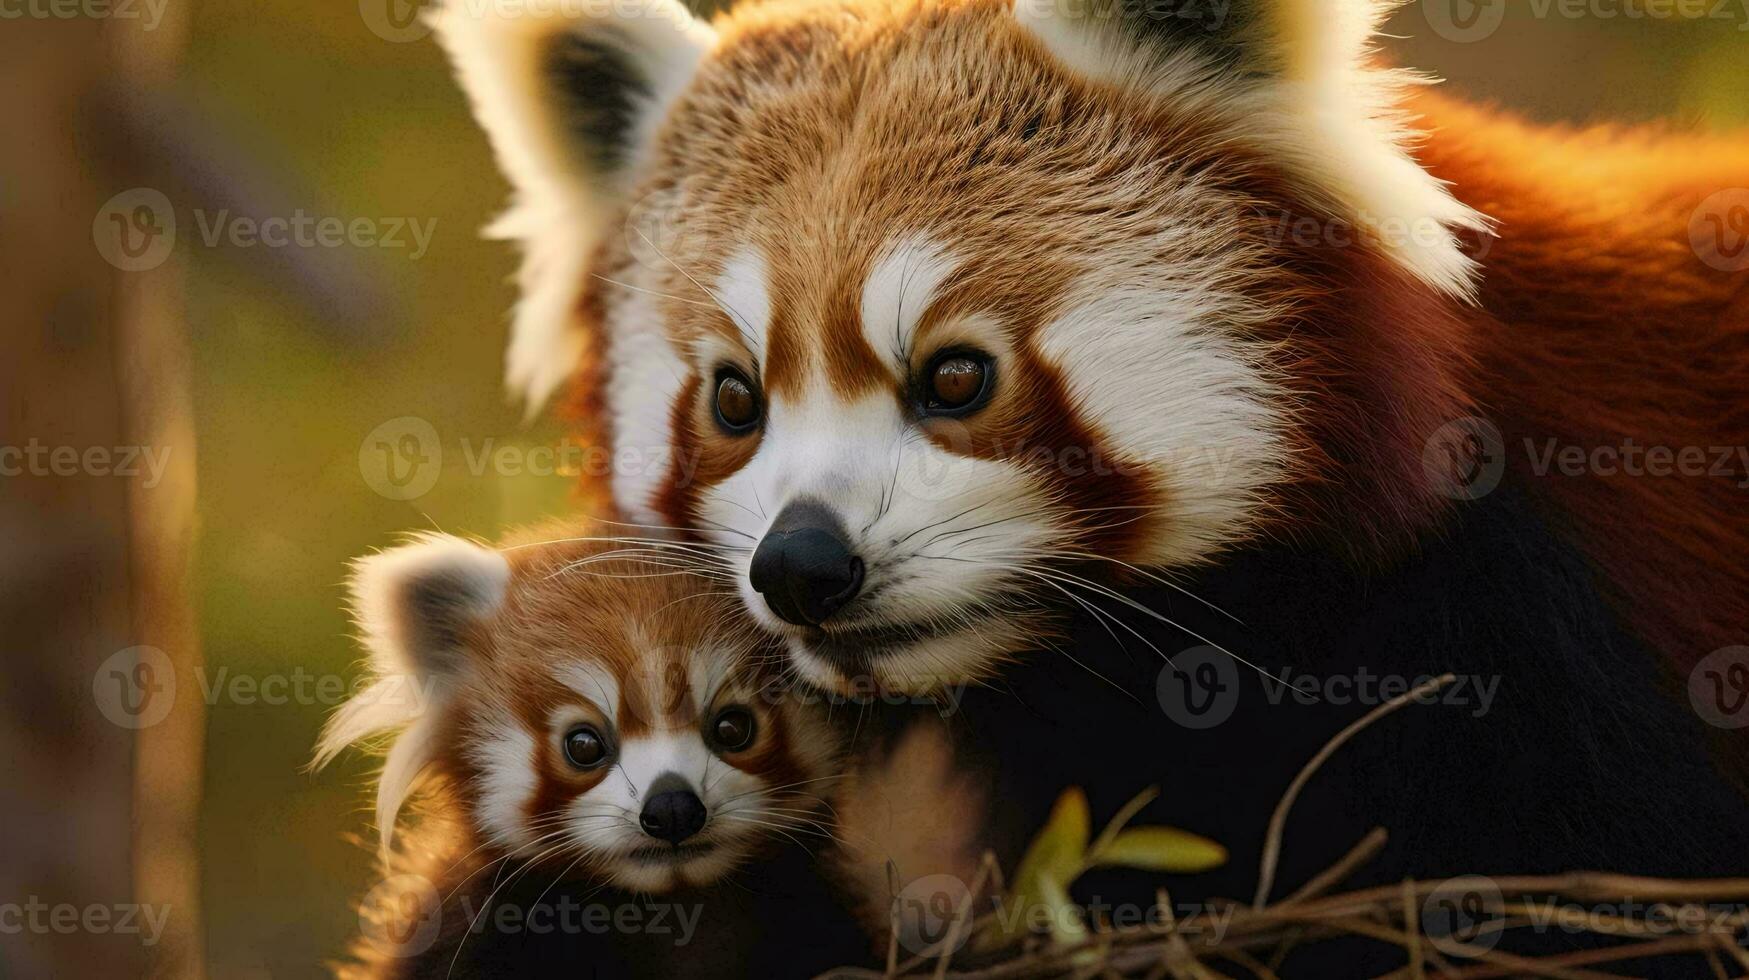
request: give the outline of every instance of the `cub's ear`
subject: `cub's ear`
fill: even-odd
[[[466,656],[461,634],[472,623],[494,612],[502,604],[511,572],[504,556],[493,550],[449,535],[432,534],[357,561],[349,583],[353,613],[367,651],[371,685],[357,694],[331,717],[318,744],[314,766],[321,767],[347,746],[381,732],[397,730],[428,715],[433,703],[447,697]]]
[[[440,682],[454,675],[464,656],[461,634],[471,623],[494,612],[503,601],[510,574],[507,560],[495,550],[448,535],[427,534],[408,544],[358,560],[350,581],[353,610],[372,659],[372,666],[380,676],[400,672],[424,682]]]
[[[481,3],[476,0],[448,0],[432,14],[432,24],[516,194],[512,207],[488,232],[523,243],[526,258],[519,277],[524,292],[513,326],[506,382],[536,409],[578,364],[584,352],[584,337],[574,321],[577,293],[604,222],[623,203],[659,123],[714,44],[715,33],[674,0],[618,0],[612,3]]]
[[[1405,87],[1428,82],[1422,76],[1378,64],[1373,44],[1381,23],[1403,0],[1230,0],[1226,3],[1138,4],[1124,0],[1088,0],[1084,6],[1066,5],[1060,0],[1014,0],[1015,16],[1066,68],[1137,94],[1162,98],[1219,122],[1226,138],[1282,161],[1285,171],[1300,178],[1302,189],[1329,214],[1369,233],[1383,253],[1424,283],[1449,296],[1472,300],[1478,269],[1462,249],[1458,232],[1489,233],[1489,220],[1454,198],[1443,183],[1426,172],[1410,154],[1411,130],[1399,106]]]
[[[358,560],[350,580],[352,608],[369,655],[368,670],[372,682],[331,715],[319,739],[310,769],[320,769],[348,746],[381,733],[396,733],[377,783],[377,823],[386,855],[401,807],[433,760],[438,710],[451,695],[466,654],[462,635],[468,626],[501,607],[511,574],[507,560],[494,550],[448,535],[428,534],[405,545]]]

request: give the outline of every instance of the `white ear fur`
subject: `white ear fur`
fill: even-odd
[[[466,0],[447,0],[431,17],[436,36],[447,51],[501,167],[516,189],[512,205],[487,231],[491,236],[521,242],[525,256],[517,279],[523,293],[515,314],[506,364],[506,384],[535,411],[574,370],[585,349],[575,318],[576,302],[605,219],[623,199],[661,121],[716,40],[710,27],[694,19],[677,0],[629,0],[607,4],[507,4]],[[610,92],[564,93],[552,67],[557,43],[581,39],[608,52],[634,83]],[[565,107],[580,98],[601,99],[604,112],[628,111],[621,157],[610,164],[580,142]]]
[[[1237,137],[1283,160],[1306,180],[1308,189],[1371,235],[1396,263],[1426,284],[1454,298],[1473,301],[1478,267],[1463,251],[1457,232],[1491,233],[1491,221],[1459,201],[1409,155],[1410,132],[1398,102],[1404,88],[1430,81],[1410,72],[1379,67],[1373,61],[1374,38],[1381,23],[1403,0],[1236,0],[1227,10],[1236,23],[1226,37],[1145,38],[1126,31],[1120,15],[1069,18],[1051,0],[1015,0],[1016,17],[1066,65],[1095,79],[1184,101],[1227,122]],[[1225,64],[1209,49],[1230,46],[1238,61]]]
[[[425,534],[406,544],[356,561],[349,585],[354,616],[369,654],[367,668],[373,682],[333,713],[319,738],[311,769],[321,769],[346,747],[381,733],[398,732],[378,780],[376,815],[383,848],[387,852],[399,811],[431,759],[436,720],[463,664],[457,630],[499,608],[504,598],[510,575],[508,563],[497,551],[447,535]]]

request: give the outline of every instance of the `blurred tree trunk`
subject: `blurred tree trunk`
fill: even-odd
[[[206,705],[198,678],[204,669],[189,585],[196,525],[196,444],[192,387],[192,358],[183,301],[184,262],[174,250],[158,268],[122,277],[118,315],[119,381],[129,442],[166,452],[159,482],[149,489],[140,481],[130,483],[132,614],[137,641],[165,651],[178,679],[176,707],[160,722],[139,731],[135,754],[134,876],[137,901],[177,911],[148,955],[148,976],[167,978],[200,978],[205,972],[201,927],[198,827],[204,765]],[[189,19],[187,3],[167,6],[156,31],[125,29],[112,32],[112,49],[127,85],[109,90],[130,123],[123,148],[131,175],[166,177],[166,162],[151,149],[159,142],[150,130],[156,115],[145,100],[169,87],[180,60]]]
[[[0,293],[0,384],[6,407],[0,430],[0,625],[11,649],[8,681],[0,689],[0,820],[0,904],[24,930],[0,944],[0,976],[200,976],[198,888],[192,847],[204,714],[193,625],[184,587],[191,525],[194,461],[178,266],[172,259],[149,271],[122,271],[102,249],[109,202],[144,172],[128,140],[127,109],[115,92],[151,83],[173,60],[174,32],[147,38],[135,23],[28,17],[8,20],[0,35],[0,133],[0,263],[7,285]]]

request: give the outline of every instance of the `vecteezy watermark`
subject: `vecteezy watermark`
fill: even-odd
[[[1054,446],[1017,439],[988,438],[977,434],[973,426],[957,420],[932,420],[928,443],[897,442],[891,449],[889,463],[894,491],[919,501],[953,501],[965,495],[973,459],[996,460],[1041,476],[1063,478],[1075,481],[1139,477],[1152,470],[1170,472],[1186,485],[1210,484],[1225,485],[1232,469],[1245,461],[1242,446],[1210,447],[1187,446],[1155,452],[1144,458],[1081,445]]]
[[[775,705],[784,702],[809,706],[826,705],[834,708],[883,706],[892,707],[930,707],[944,718],[957,714],[968,685],[962,682],[938,687],[927,693],[906,693],[885,687],[874,678],[866,675],[845,677],[840,688],[829,690],[820,688],[796,678],[771,680],[761,689],[761,697],[769,704]]]
[[[1749,447],[1724,445],[1660,445],[1625,436],[1619,442],[1586,445],[1564,442],[1556,437],[1525,437],[1510,450],[1498,427],[1487,419],[1466,416],[1438,428],[1424,446],[1423,464],[1431,485],[1441,494],[1459,500],[1477,500],[1499,487],[1509,458],[1522,448],[1526,471],[1533,476],[1663,478],[1670,477],[1728,479],[1737,489],[1749,489]]]
[[[169,0],[0,0],[0,21],[15,20],[105,20],[141,23],[143,30],[152,31],[160,26]]]
[[[1642,445],[1630,437],[1615,445],[1563,445],[1554,437],[1539,441],[1527,438],[1524,442],[1532,473],[1540,477],[1555,473],[1568,477],[1589,476],[1669,477],[1678,476],[1691,478],[1708,477],[1731,478],[1739,489],[1749,489],[1749,446],[1686,446]]]
[[[206,248],[346,248],[404,250],[414,262],[426,255],[436,230],[437,218],[317,216],[298,209],[288,216],[233,215],[227,208],[214,212],[198,208],[192,211],[199,242]],[[101,207],[93,222],[93,240],[100,255],[116,268],[131,272],[147,271],[159,266],[169,257],[178,239],[176,208],[166,195],[152,188],[135,188],[115,195]]]
[[[1477,417],[1463,417],[1441,426],[1425,444],[1423,452],[1423,468],[1432,486],[1438,493],[1455,500],[1476,500],[1492,492],[1500,483],[1505,473],[1506,455],[1503,437],[1499,429],[1488,420]]]
[[[1736,22],[1739,30],[1749,30],[1749,0],[1520,0],[1521,6],[1534,19],[1667,21],[1676,20],[1716,20]],[[1438,36],[1456,43],[1471,43],[1488,39],[1503,25],[1506,16],[1507,0],[1421,0],[1425,20]]]
[[[845,677],[841,687],[828,690],[794,677],[769,678],[753,694],[760,704],[773,708],[786,705],[863,708],[875,706],[931,708],[945,718],[957,713],[969,685],[965,682],[943,686],[926,693],[906,693],[885,687],[867,674]],[[634,677],[621,682],[630,689],[664,693],[662,697],[633,698],[626,709],[644,723],[660,723],[687,710],[693,683],[689,672],[694,662],[686,650],[657,650],[644,659],[646,665],[634,668]],[[660,559],[669,567],[684,559],[680,552],[668,551],[669,558]],[[624,559],[630,563],[642,560],[635,557]]]
[[[92,684],[93,698],[100,712],[111,722],[124,729],[137,730],[151,727],[163,721],[173,709],[177,694],[176,672],[171,660],[162,650],[148,646],[134,646],[116,652],[106,659],[93,674]]]
[[[1702,202],[1692,214],[1689,229],[1691,248],[1706,265],[1721,271],[1733,273],[1749,270],[1749,188],[1733,188],[1714,193]]]
[[[312,672],[295,665],[290,671],[261,673],[235,671],[222,665],[216,671],[199,673],[197,677],[203,699],[209,707],[222,703],[245,707],[261,706],[274,707],[291,705],[333,707],[343,704],[371,703],[406,708],[405,716],[420,717],[436,696],[437,681],[406,674],[379,676],[360,675],[349,679],[341,674]]]
[[[1381,216],[1362,209],[1354,217],[1334,217],[1297,214],[1284,210],[1258,209],[1257,214],[1265,240],[1276,246],[1287,245],[1303,248],[1325,248],[1344,249],[1367,245],[1391,248],[1443,248],[1454,239],[1454,232],[1446,222],[1434,217]],[[1465,253],[1474,259],[1484,258],[1496,237],[1491,234],[1482,234],[1473,242],[1465,243]]]
[[[1193,730],[1211,729],[1230,720],[1242,699],[1238,659],[1215,646],[1199,646],[1174,655],[1157,676],[1156,693],[1163,711],[1177,724]],[[1350,672],[1315,675],[1285,667],[1263,677],[1263,699],[1273,707],[1290,701],[1302,705],[1379,706],[1430,684],[1437,674],[1415,676],[1374,671],[1362,666]],[[1415,703],[1464,709],[1478,719],[1490,713],[1502,683],[1499,676],[1465,675],[1437,689],[1417,694]]]
[[[899,944],[914,955],[929,952],[945,955],[957,952],[971,936],[970,920],[976,913],[969,886],[957,876],[950,874],[935,874],[918,878],[906,884],[893,898],[892,920],[896,923]],[[960,923],[956,934],[955,923]]]
[[[435,681],[410,675],[348,677],[335,673],[317,673],[296,665],[285,671],[262,672],[240,671],[222,665],[215,670],[195,672],[200,697],[208,707],[224,704],[242,707],[302,705],[333,708],[348,703],[366,702],[403,708],[397,715],[419,718],[435,698]],[[150,728],[167,718],[177,702],[179,673],[167,653],[151,646],[135,646],[114,653],[99,666],[92,678],[93,698],[101,713],[114,724],[132,730]]]
[[[78,476],[144,478],[142,486],[148,490],[158,486],[166,471],[171,451],[170,446],[92,446],[48,445],[33,437],[24,446],[0,446],[0,477],[48,477],[69,478]]]
[[[1325,675],[1300,674],[1289,667],[1264,682],[1266,701],[1278,706],[1287,696],[1304,705],[1320,704],[1376,706],[1393,700],[1434,681],[1440,675],[1428,674],[1417,677],[1373,672],[1362,666],[1352,673]],[[1412,699],[1418,703],[1468,708],[1471,717],[1480,718],[1488,714],[1498,693],[1501,676],[1462,675],[1443,687],[1423,693]]]
[[[415,956],[423,953],[433,945],[441,931],[443,899],[431,879],[415,874],[399,874],[388,877],[369,890],[360,902],[359,913],[362,937],[382,955],[399,958]]]
[[[428,420],[413,416],[404,416],[385,421],[366,434],[358,449],[358,466],[365,483],[378,494],[391,500],[412,500],[423,496],[434,487],[442,471],[442,446],[435,428]]]
[[[1161,671],[1157,679],[1156,694],[1163,711],[1174,721],[1185,728],[1200,730],[1216,727],[1230,719],[1239,701],[1239,669],[1236,659],[1228,653],[1214,646],[1200,646],[1177,653]]]
[[[420,40],[431,34],[431,26],[423,14],[423,3],[419,0],[359,0],[358,7],[361,18],[369,30],[377,36],[392,43],[406,43]]]
[[[368,432],[358,447],[358,465],[365,483],[374,491],[391,500],[415,500],[431,491],[445,471],[445,461],[461,460],[469,477],[555,477],[571,480],[622,475],[640,476],[658,474],[685,487],[696,476],[703,449],[685,452],[674,446],[602,446],[566,438],[555,444],[528,445],[499,442],[492,436],[477,440],[465,436],[459,440],[460,456],[447,455],[440,435],[431,421],[415,416],[403,416],[383,422]]]
[[[1473,875],[1442,882],[1424,898],[1421,910],[1422,931],[1442,953],[1474,959],[1494,949],[1506,929],[1540,935],[1637,935],[1649,937],[1711,934],[1749,940],[1749,926],[1745,926],[1744,903],[1681,904],[1633,899],[1587,904],[1548,898],[1528,898],[1515,901],[1509,909],[1499,882],[1485,876]]]
[[[225,244],[237,248],[342,248],[409,250],[409,260],[417,261],[426,254],[436,230],[437,218],[315,216],[297,208],[290,216],[257,217],[231,214],[227,208],[212,213],[196,207],[193,213],[202,244],[210,248]]]
[[[34,895],[21,902],[0,903],[0,935],[138,935],[141,946],[152,947],[159,942],[171,911],[170,906],[134,903],[76,905],[71,903],[49,903]]]
[[[980,908],[965,881],[952,874],[936,874],[913,879],[894,896],[892,910],[899,945],[912,954],[938,956],[957,952],[972,936],[971,920],[985,914],[1004,935],[1079,933],[1094,924],[1110,929],[1164,928],[1168,923],[1196,923],[1193,942],[1214,946],[1221,943],[1238,906],[1179,903],[1168,909],[1158,904],[1112,903],[1096,897],[1084,904],[1055,904],[1015,899],[1014,895],[990,897]]]
[[[361,932],[367,942],[385,956],[400,958],[416,956],[431,948],[440,934],[446,913],[465,923],[467,936],[562,936],[632,934],[665,937],[677,948],[689,945],[694,937],[703,911],[702,903],[677,903],[630,899],[611,902],[588,902],[562,892],[543,896],[528,906],[510,901],[482,902],[465,893],[447,910],[434,882],[418,874],[401,874],[387,878],[369,891],[360,905]]]
[[[1716,651],[1698,663],[1689,675],[1688,690],[1692,707],[1707,723],[1723,729],[1738,729],[1749,727],[1749,646],[1731,646]]]
[[[1492,950],[1499,941],[1504,915],[1504,897],[1497,883],[1489,877],[1474,875],[1444,881],[1427,895],[1422,903],[1421,916],[1422,931],[1440,951],[1455,956],[1472,957]]]
[[[93,220],[93,240],[100,255],[115,268],[130,272],[146,271],[160,266],[170,255],[176,239],[176,215],[170,200],[160,191],[150,188],[135,188],[115,195],[102,206]]]

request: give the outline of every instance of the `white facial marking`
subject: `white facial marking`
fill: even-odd
[[[538,781],[534,767],[535,757],[533,739],[524,727],[509,717],[499,716],[481,720],[477,729],[477,739],[467,748],[471,759],[481,773],[478,802],[478,819],[489,832],[516,847],[528,846],[532,838],[525,828],[525,808],[535,793]]]
[[[696,729],[655,733],[625,740],[620,746],[616,767],[624,778],[618,780],[613,799],[634,810],[640,808],[647,797],[650,786],[663,774],[673,773],[685,779],[689,787],[696,793],[704,781],[705,771],[713,757]],[[611,779],[603,782],[603,789],[615,781]]]
[[[713,288],[717,301],[735,324],[756,364],[764,361],[771,313],[771,306],[767,283],[768,273],[767,264],[758,250],[750,246],[744,246],[730,257]]]
[[[1242,534],[1255,515],[1260,491],[1281,476],[1286,461],[1281,446],[1289,399],[1284,391],[1268,380],[1257,352],[1248,350],[1219,323],[1218,314],[1233,301],[1198,288],[1195,276],[1181,286],[1124,275],[1113,276],[1107,270],[1097,279],[1083,281],[1065,312],[1040,332],[1039,352],[1062,372],[1079,415],[1096,425],[1126,464],[1141,464],[1170,501],[1169,517],[1149,539],[1145,560],[1158,566],[1195,562]]]
[[[564,666],[558,673],[558,679],[578,695],[592,704],[604,714],[610,725],[618,725],[617,713],[620,701],[620,684],[618,676],[603,664],[585,661]]]
[[[939,288],[953,272],[958,262],[941,243],[919,233],[899,238],[885,249],[873,267],[864,287],[861,303],[862,332],[871,348],[889,361],[894,370],[904,370],[918,323]]]
[[[661,325],[658,299],[648,293],[622,290],[620,303],[611,307],[606,319],[609,338],[606,396],[615,456],[610,485],[615,498],[626,509],[628,521],[646,524],[662,524],[652,504],[655,493],[669,475],[674,434],[672,430],[672,406],[684,382],[687,367],[675,352]]]

